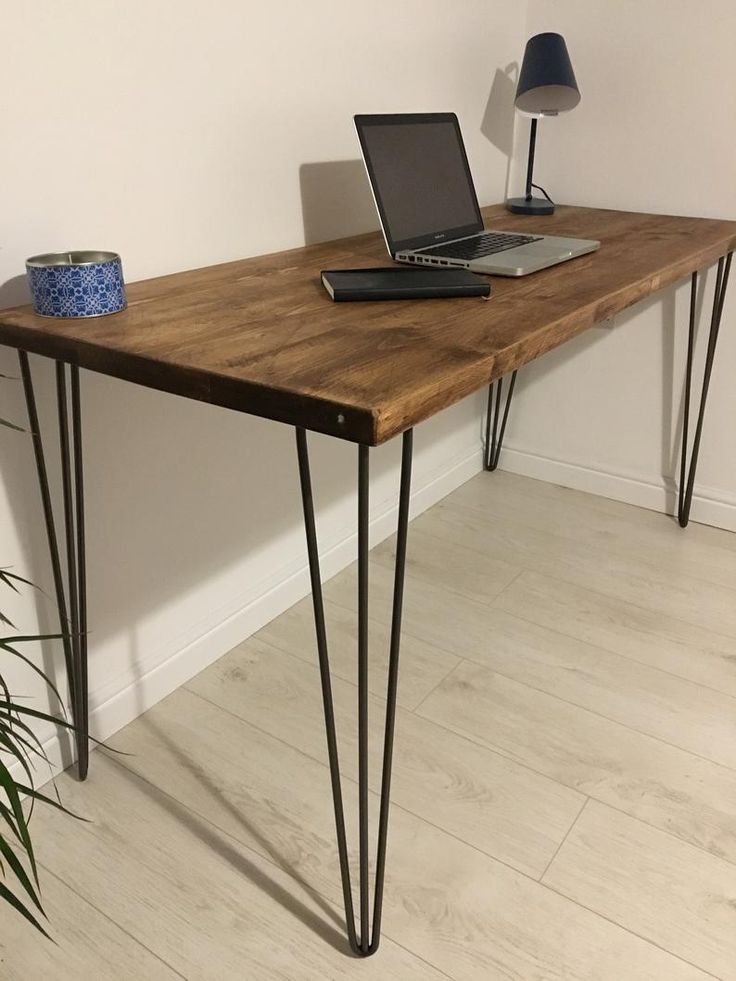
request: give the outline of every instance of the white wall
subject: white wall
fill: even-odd
[[[524,7],[478,0],[414,0],[347,3],[336,0],[283,0],[278,4],[218,0],[210,5],[189,0],[70,0],[64,3],[5,4],[0,72],[2,151],[0,170],[0,307],[26,300],[22,261],[31,253],[64,248],[100,248],[120,251],[129,281],[377,227],[350,123],[353,112],[455,109],[461,118],[482,204],[503,196],[511,137],[509,86],[491,87],[524,44]],[[108,735],[307,591],[305,558],[293,434],[285,427],[83,373],[87,489],[91,699],[95,734]],[[51,579],[29,439],[0,429],[0,562],[34,579],[49,594],[8,600],[5,609],[23,631],[54,628]],[[419,428],[415,461],[415,508],[426,506],[480,469],[480,395]],[[334,572],[353,555],[355,447],[315,436],[311,443],[326,573]],[[397,489],[398,442],[374,453],[373,510],[376,536],[390,532]],[[33,358],[50,457],[55,449],[50,365]],[[20,385],[0,383],[0,416],[24,420]],[[33,677],[2,662],[14,691],[43,696]],[[47,668],[62,676],[60,652],[50,647],[41,655]],[[14,353],[0,348],[0,373],[18,373]]]
[[[529,0],[527,35],[550,29],[565,35],[582,95],[581,103],[571,114],[540,122],[535,177],[559,203],[736,219],[736,58],[736,6],[732,0],[712,0],[698,6],[687,0]],[[501,466],[656,508],[673,506],[672,478],[676,473],[690,286],[683,286],[617,317],[613,331],[594,330],[521,372]],[[736,284],[730,283],[708,405],[692,517],[736,531],[736,384]],[[521,187],[527,145],[528,123],[517,120],[516,182]],[[706,338],[714,275],[708,277],[700,337]],[[696,359],[696,391],[699,395],[704,350],[702,343]]]
[[[371,4],[286,0],[277,5],[236,2],[74,0],[63,4],[40,0],[4,10],[0,83],[3,150],[0,171],[0,307],[26,299],[22,260],[32,253],[60,248],[110,248],[122,252],[128,280],[293,246],[376,227],[349,119],[355,111],[455,109],[460,115],[482,204],[504,197],[516,122],[515,189],[523,177],[527,124],[513,118],[513,70],[528,35],[548,28],[566,34],[584,99],[573,114],[541,123],[536,176],[561,202],[735,218],[734,143],[736,10],[725,0],[711,0],[702,13],[684,0],[490,3],[485,0],[375,0]],[[95,732],[106,736],[304,593],[307,583],[293,438],[288,428],[84,373],[91,634],[91,696]],[[664,481],[674,473],[687,297],[681,288],[618,318],[614,331],[595,330],[524,370],[519,380],[503,466],[656,507],[665,506]],[[736,344],[732,287],[713,382],[694,510],[694,517],[736,528],[736,388],[731,382]],[[0,430],[0,560],[53,592],[29,439]],[[481,394],[418,429],[414,508],[424,507],[480,469]],[[312,442],[325,573],[336,571],[353,555],[355,448],[315,436]],[[399,447],[392,444],[374,453],[373,513],[376,537],[392,529]],[[53,603],[40,594],[7,601],[5,609],[23,630],[53,628]],[[49,453],[55,448],[50,366],[34,358]],[[1,382],[0,416],[24,419],[19,384]],[[28,672],[10,669],[13,690],[43,696]],[[61,677],[60,652],[50,647],[37,656]],[[14,355],[0,348],[0,374],[16,371]]]

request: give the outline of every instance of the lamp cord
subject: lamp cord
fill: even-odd
[[[535,188],[541,191],[545,198],[552,204],[555,204],[544,188],[537,184],[531,182],[531,187]]]

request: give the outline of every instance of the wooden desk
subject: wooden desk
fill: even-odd
[[[374,234],[249,259],[132,284],[128,288],[130,308],[115,316],[90,320],[50,320],[35,316],[29,307],[0,312],[0,342],[151,387],[374,446],[380,444],[624,308],[706,266],[733,249],[736,238],[736,222],[659,216],[558,206],[554,215],[533,220],[536,231],[602,240],[600,251],[521,279],[494,277],[492,299],[332,304],[317,276],[322,268],[385,265],[389,262],[381,236]],[[487,226],[527,230],[529,219],[496,206],[483,210]]]
[[[679,511],[681,524],[687,524],[706,403],[736,231],[736,222],[661,216],[558,206],[554,215],[534,219],[510,215],[499,205],[484,210],[486,226],[600,239],[601,250],[522,279],[494,278],[491,300],[446,300],[332,304],[318,281],[320,269],[389,264],[381,237],[371,234],[131,284],[127,311],[97,320],[40,319],[26,306],[0,312],[0,343],[18,348],[49,542],[75,720],[80,777],[86,776],[88,760],[86,601],[80,367],[295,426],[348,938],[353,951],[364,957],[377,949],[380,933],[409,504],[413,426],[484,386],[491,385],[487,420],[488,470],[496,465],[509,401],[499,430],[501,379],[568,339],[672,283],[692,277]],[[307,444],[307,429],[358,443],[358,672],[360,925],[354,919]],[[368,824],[368,534],[369,448],[403,433],[403,444],[396,561],[373,914],[369,911]],[[68,590],[64,586],[28,352],[56,359]],[[700,403],[689,465],[687,458],[698,271],[719,260]]]

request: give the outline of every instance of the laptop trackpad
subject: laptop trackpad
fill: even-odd
[[[561,258],[572,255],[572,250],[561,245],[543,241],[537,241],[520,247],[516,250],[517,254],[523,252],[523,254],[533,258],[546,258],[557,257]]]

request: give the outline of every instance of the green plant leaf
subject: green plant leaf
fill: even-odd
[[[38,872],[32,843],[27,825],[27,820],[20,799],[18,786],[13,779],[6,765],[0,759],[0,786],[6,793],[15,821],[18,835],[27,853],[29,861],[35,882],[38,884]]]
[[[19,754],[21,746],[25,751],[25,763],[24,767],[29,783],[34,784],[30,770],[30,754],[34,755],[47,765],[57,801],[62,802],[56,785],[53,781],[53,769],[41,742],[31,727],[19,718],[14,718],[8,713],[0,710],[0,742],[9,741]],[[31,810],[28,820],[30,822],[35,801],[32,801]],[[22,732],[28,735],[29,739],[20,733]],[[51,717],[54,722],[58,721]]]
[[[16,743],[23,746],[27,754],[33,754],[50,766],[51,766],[47,756],[40,741],[31,728],[27,726],[19,719],[12,720],[12,725],[4,721],[4,716],[0,713],[0,729],[4,732],[8,733],[10,738]],[[36,745],[34,745],[17,731],[21,729],[27,732]]]
[[[12,730],[11,735],[12,740],[17,743],[25,749],[27,762],[31,768],[36,770],[30,760],[30,754],[32,754],[40,759],[46,766],[49,772],[49,776],[57,801],[61,804],[61,798],[58,789],[54,780],[53,768],[49,759],[40,741],[31,728],[27,726],[19,720],[15,720],[15,726]],[[17,731],[17,727],[27,731],[29,735],[36,745],[34,745]],[[2,725],[2,718],[0,715],[0,728],[8,729],[8,727]],[[29,783],[33,784],[33,778],[29,775]]]
[[[58,633],[53,634],[14,635],[13,637],[0,637],[0,643],[7,642],[12,642],[14,643],[40,641],[59,639],[63,639],[66,634]]]
[[[25,772],[29,782],[33,783],[30,765],[25,756],[21,751],[16,744],[15,733],[12,738],[4,731],[0,731],[0,748],[4,747],[6,751],[17,759]]]
[[[14,719],[10,716],[0,713],[0,744],[9,743],[12,747],[11,752],[19,759],[28,778],[29,784],[33,785],[33,779],[30,769],[30,754],[38,756],[48,767],[50,776],[53,782],[53,769],[41,742],[30,727],[20,719]],[[27,820],[30,825],[36,801],[32,800]],[[26,731],[36,745],[25,739],[18,730]],[[58,790],[54,782],[54,790],[60,802]],[[25,757],[21,750],[21,745],[26,750]]]
[[[29,580],[14,573],[9,572],[7,567],[3,568],[0,568],[0,580],[10,587],[14,592],[18,593],[19,591],[12,581],[13,580],[20,582],[35,588],[33,583]]]
[[[72,723],[66,721],[42,711],[33,709],[7,700],[0,700],[0,715],[6,710],[11,709],[17,713],[53,723],[70,731],[77,732],[79,728]],[[90,735],[88,737],[94,744],[105,748],[107,752],[120,756],[128,757],[134,755],[125,751],[113,748],[108,746],[103,742]]]
[[[15,875],[20,884],[39,911],[45,915],[40,899],[21,862],[5,839],[0,834],[0,852],[6,860],[8,865]]]
[[[39,676],[40,676],[55,695],[63,711],[65,712],[64,704],[60,694],[55,685],[42,669],[37,666],[27,657],[13,647],[12,644],[33,642],[34,641],[43,641],[53,639],[60,639],[62,635],[58,634],[51,635],[26,636],[6,637],[0,637],[0,650],[4,650],[20,659],[28,666]]]
[[[14,908],[48,939],[54,942],[45,929],[27,907],[6,887],[0,882],[0,897],[7,901]]]
[[[0,725],[11,733],[14,738],[21,739],[18,735],[17,729],[27,733],[37,748],[36,752],[46,759],[46,754],[40,741],[30,726],[19,717],[18,713],[14,718],[11,712],[4,708],[0,708]],[[8,705],[13,706],[17,703],[7,702],[0,702],[0,706]]]
[[[19,783],[16,785],[19,793],[27,795],[28,797],[53,807],[74,818],[85,823],[91,823],[88,819],[70,810],[61,803],[45,795],[31,787]]]
[[[12,430],[19,432],[25,432],[24,428],[19,426],[4,419],[0,418],[0,426],[6,427]]]
[[[69,730],[76,731],[77,727],[72,723],[56,717],[46,712],[28,707],[17,702],[5,699],[0,701],[0,712],[6,711],[28,716],[44,721],[51,722]]]
[[[0,637],[0,643],[7,642],[11,642],[15,643],[63,639],[66,634],[58,633],[53,634],[16,635],[12,637]]]
[[[15,836],[20,842],[21,840],[18,830],[10,812],[6,805],[0,802],[0,816],[8,825]]]

